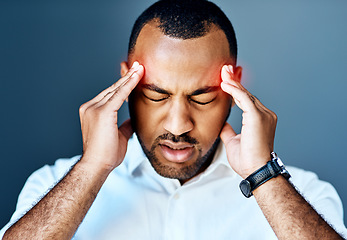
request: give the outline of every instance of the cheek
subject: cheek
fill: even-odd
[[[148,149],[153,142],[154,142],[155,138],[164,133],[161,127],[161,121],[163,117],[162,111],[159,109],[149,105],[144,102],[141,98],[136,98],[138,99],[134,99],[133,106],[133,113],[132,120],[135,125],[136,132],[141,138]]]
[[[191,107],[190,112],[191,118],[194,124],[194,129],[187,134],[197,139],[200,143],[204,153],[212,146],[219,134],[224,124],[228,114],[231,102],[229,98],[225,97],[218,100],[219,101],[210,106]],[[166,132],[163,126],[163,122],[165,119],[166,113],[168,110],[166,105],[160,106],[147,103],[140,97],[133,100],[133,114],[132,119],[135,125],[136,132],[148,149],[150,148],[156,138]]]
[[[195,130],[198,135],[200,135],[200,140],[199,138],[200,143],[208,148],[214,143],[224,125],[224,124],[227,119],[229,111],[231,106],[231,102],[227,99],[223,99],[223,101],[217,102],[219,103],[210,108],[203,111],[196,112],[195,121]]]

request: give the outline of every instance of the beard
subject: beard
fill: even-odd
[[[138,134],[138,139],[146,156],[149,160],[150,163],[157,173],[163,177],[177,179],[181,181],[190,179],[207,168],[212,161],[215,152],[220,141],[218,136],[206,154],[202,155],[202,149],[200,144],[198,140],[186,134],[176,136],[170,133],[166,133],[157,137],[154,141],[150,149],[150,150],[146,148],[140,136]],[[164,163],[160,161],[156,154],[156,149],[160,146],[160,142],[163,140],[170,140],[175,143],[182,142],[192,144],[194,145],[198,152],[198,155],[196,159],[192,164],[178,168],[173,167]]]

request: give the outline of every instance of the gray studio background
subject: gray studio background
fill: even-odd
[[[119,63],[126,58],[127,43],[132,25],[138,15],[154,1],[63,1],[33,1],[1,0],[0,5],[0,172],[0,228],[8,221],[15,207],[17,197],[26,179],[32,172],[45,164],[53,164],[57,158],[74,156],[81,153],[81,138],[78,111],[79,106],[118,79],[119,75]],[[279,118],[275,146],[276,151],[287,165],[293,165],[316,172],[321,179],[331,182],[336,187],[347,209],[346,165],[347,135],[347,90],[346,72],[347,68],[347,0],[277,1],[235,1],[219,0],[215,2],[221,7],[233,22],[239,43],[239,64],[244,67],[244,85],[268,107],[277,113]],[[241,114],[237,109],[232,111],[231,122],[236,129],[240,130]],[[127,107],[122,106],[121,121],[127,118]]]

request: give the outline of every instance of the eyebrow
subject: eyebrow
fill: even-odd
[[[210,86],[202,88],[196,90],[192,93],[189,95],[194,96],[207,93],[212,92],[218,91],[220,87],[218,86]]]
[[[204,94],[206,93],[218,91],[220,87],[218,86],[207,86],[209,87],[204,87],[196,90],[190,94],[190,96],[194,96]],[[172,95],[172,93],[153,84],[143,84],[142,87],[152,91],[159,92],[157,93]]]
[[[143,84],[142,87],[152,91],[158,92],[158,93],[171,95],[173,94],[153,84]]]

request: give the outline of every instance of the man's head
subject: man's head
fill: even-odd
[[[133,127],[136,132],[143,149],[155,170],[164,177],[177,178],[183,182],[195,176],[202,171],[210,164],[217,145],[219,141],[219,134],[230,112],[232,101],[231,97],[222,91],[220,87],[221,78],[220,74],[222,66],[226,64],[236,64],[236,42],[234,32],[230,23],[220,9],[210,2],[194,0],[189,1],[177,0],[162,0],[153,5],[144,12],[136,22],[130,39],[128,63],[123,62],[121,66],[122,74],[126,73],[128,66],[137,61],[145,67],[145,75],[129,97],[129,108]],[[237,67],[234,74],[237,79],[241,79],[241,68]],[[232,35],[227,38],[227,32]]]
[[[212,27],[216,26],[223,31],[228,41],[230,55],[234,61],[233,65],[236,65],[237,53],[237,43],[233,27],[226,15],[222,12],[220,8],[213,3],[205,0],[162,0],[155,3],[143,12],[136,21],[133,27],[129,42],[128,51],[129,55],[133,53],[134,51],[138,36],[144,26],[149,22],[154,20],[158,22],[158,28],[167,36],[180,39],[191,39],[201,37],[207,34]]]

